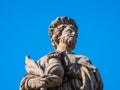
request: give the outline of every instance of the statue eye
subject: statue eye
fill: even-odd
[[[73,30],[69,29],[68,28],[67,33],[72,33],[72,31]]]

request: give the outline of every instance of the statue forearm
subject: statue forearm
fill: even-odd
[[[46,75],[42,77],[37,76],[33,75],[27,74],[23,79],[20,86],[20,90],[25,90],[36,89],[34,90],[39,89],[41,89],[46,90],[47,88],[59,86],[62,82],[62,78],[56,75],[50,74]]]
[[[47,74],[49,75],[45,75],[45,76],[41,78],[44,79],[45,79],[45,86],[48,88],[55,87],[59,86],[62,82],[62,77],[59,76],[54,74]]]

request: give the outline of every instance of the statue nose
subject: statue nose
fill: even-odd
[[[73,35],[77,34],[73,31],[72,34]]]

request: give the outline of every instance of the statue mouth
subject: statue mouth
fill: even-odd
[[[76,39],[76,36],[69,36],[69,39],[74,39],[72,40]]]
[[[75,38],[75,36],[69,35],[67,36],[70,38],[72,38],[70,37]]]

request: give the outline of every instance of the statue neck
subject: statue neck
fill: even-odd
[[[59,52],[68,51],[70,52],[72,50],[68,50],[67,47],[66,43],[63,43],[61,41],[57,47],[56,51],[61,51]]]

